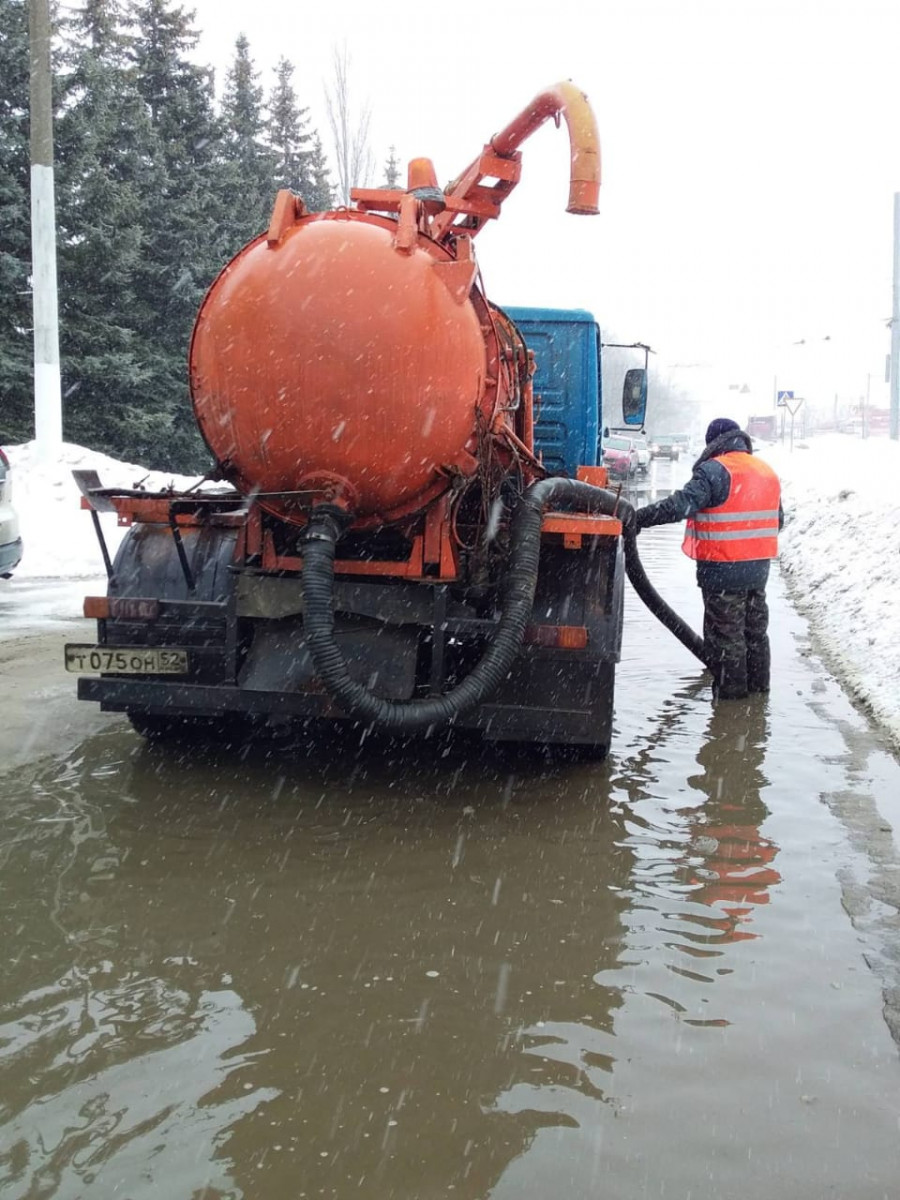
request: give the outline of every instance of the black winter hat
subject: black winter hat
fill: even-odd
[[[717,418],[710,423],[706,431],[705,439],[707,446],[722,435],[729,432],[740,432],[740,425],[735,421],[729,418]]]

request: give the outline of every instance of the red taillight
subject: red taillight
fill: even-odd
[[[0,448],[0,464],[8,469],[10,465],[9,460],[2,448]]]
[[[116,619],[139,621],[155,621],[159,615],[159,601],[155,598],[123,597],[111,597],[109,601],[109,617]]]
[[[159,614],[159,601],[155,598],[119,597],[86,597],[83,606],[84,617],[95,619],[115,619],[137,621],[152,621],[157,619]]]
[[[85,618],[92,619],[106,619],[109,615],[109,602],[107,597],[97,597],[89,596],[84,598],[83,605],[83,614]]]
[[[584,649],[588,643],[588,632],[586,627],[569,626],[538,625],[534,624],[526,627],[523,639],[524,644],[549,648],[572,649]]]

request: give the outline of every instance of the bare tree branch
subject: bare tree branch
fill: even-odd
[[[325,94],[328,119],[334,145],[334,158],[336,166],[338,199],[340,204],[349,205],[351,188],[366,185],[372,172],[374,160],[369,140],[371,110],[367,101],[359,110],[355,110],[351,99],[350,76],[350,58],[346,43],[332,47],[332,76],[331,85],[326,84]]]

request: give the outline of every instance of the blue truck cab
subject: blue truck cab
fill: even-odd
[[[512,307],[504,310],[516,325],[535,356],[536,370],[533,383],[535,399],[535,448],[549,472],[574,477],[578,466],[597,466],[601,426],[602,398],[599,327],[592,314],[584,310],[573,310]]]

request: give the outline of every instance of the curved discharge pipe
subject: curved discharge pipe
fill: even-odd
[[[601,179],[600,146],[595,116],[584,93],[570,81],[563,81],[540,93],[531,104],[501,131],[490,139],[490,146],[500,157],[510,157],[521,143],[547,120],[561,113],[566,121],[570,143],[570,185],[567,212],[592,216],[598,213],[599,190]]]
[[[566,121],[570,145],[570,179],[567,211],[574,214],[597,215],[601,177],[599,136],[595,117],[585,94],[573,83],[565,81],[544,90],[517,116],[503,129],[492,137],[485,148],[502,158],[513,158],[520,144],[545,122],[562,114]],[[482,179],[482,156],[478,156],[445,190],[445,196],[465,198],[470,188],[478,188]],[[437,217],[433,226],[439,236],[452,228],[451,214]]]
[[[302,575],[305,641],[318,675],[331,698],[348,715],[390,731],[411,732],[447,725],[491,696],[509,672],[518,653],[533,606],[539,563],[541,524],[544,510],[551,504],[574,503],[581,512],[619,516],[623,523],[627,574],[642,600],[688,649],[703,661],[702,642],[660,597],[647,579],[637,553],[634,508],[610,491],[571,479],[551,478],[532,483],[518,501],[513,512],[510,534],[510,561],[505,575],[501,615],[496,632],[478,664],[454,689],[440,696],[405,702],[382,700],[352,678],[334,637],[333,603],[335,550],[345,525],[345,515],[325,504],[313,509],[304,537]]]

